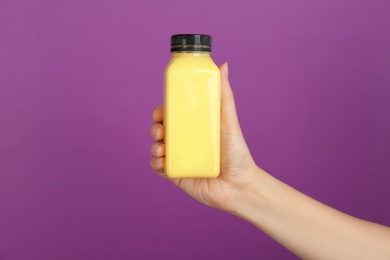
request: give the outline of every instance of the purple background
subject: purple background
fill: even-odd
[[[228,61],[240,119],[245,136],[256,162],[275,176],[316,199],[355,216],[390,226],[390,6],[389,1],[326,0],[322,1],[217,1],[199,0],[195,2],[123,0],[9,1],[0,0],[0,259],[266,259],[297,259],[292,254],[251,225],[235,217],[197,203],[171,184],[155,175],[149,167],[151,139],[149,133],[152,107],[162,103],[162,72],[170,57],[169,38],[174,33],[210,33],[214,40],[213,57],[217,64]]]

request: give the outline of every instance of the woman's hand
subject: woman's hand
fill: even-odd
[[[231,211],[241,198],[240,194],[248,187],[252,180],[255,170],[258,170],[252,158],[241,131],[235,108],[234,98],[228,78],[228,68],[227,63],[220,66],[221,76],[221,120],[220,175],[216,178],[180,178],[170,179],[175,184],[186,192],[191,196],[204,204],[227,211]],[[152,116],[155,123],[152,125],[150,133],[156,141],[151,148],[152,155],[151,164],[152,169],[162,177],[169,179],[164,171],[165,153],[165,147],[162,141],[164,136],[163,117],[163,110],[161,105],[155,108]]]

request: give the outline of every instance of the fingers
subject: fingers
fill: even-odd
[[[150,134],[155,140],[159,141],[163,140],[164,136],[164,129],[162,124],[160,123],[154,123],[151,128],[150,130]]]
[[[162,123],[163,119],[163,108],[160,104],[160,106],[157,106],[154,110],[152,114],[152,118],[154,122],[158,123]]]
[[[162,124],[163,118],[163,110],[162,106],[157,106],[154,110],[152,114],[152,117],[155,123],[152,126],[150,130],[150,134],[155,140],[159,141],[163,140],[164,136],[164,129]]]
[[[161,142],[155,142],[151,148],[151,152],[153,156],[150,162],[151,168],[163,178],[168,178],[164,171],[165,160],[164,155],[165,157],[165,145]],[[162,141],[164,137],[164,128],[162,124],[163,120],[163,106],[157,106],[154,110],[152,114],[152,118],[155,123],[151,127],[150,131],[150,135],[157,141]]]
[[[152,146],[151,148],[151,152],[154,157],[151,159],[150,164],[151,168],[162,177],[168,179],[169,179],[167,175],[166,175],[164,171],[165,163],[165,146],[163,143],[159,142],[155,142]]]

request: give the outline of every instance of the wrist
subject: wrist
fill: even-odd
[[[253,168],[248,173],[249,180],[247,184],[241,187],[238,192],[237,198],[228,213],[230,213],[250,221],[247,217],[252,214],[253,211],[262,211],[266,207],[267,203],[268,192],[269,188],[267,183],[268,183],[271,176],[266,172],[257,166],[255,164]]]

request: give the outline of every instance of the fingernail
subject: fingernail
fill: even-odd
[[[155,144],[154,149],[155,154],[159,154],[163,151],[161,151],[162,147],[160,145],[156,145]]]
[[[158,146],[157,145],[153,145],[153,153],[156,154],[158,149]]]
[[[159,128],[158,127],[154,127],[152,131],[154,136],[157,136],[157,134],[159,130]]]

